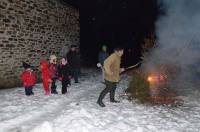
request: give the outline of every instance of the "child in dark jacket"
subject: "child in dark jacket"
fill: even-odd
[[[41,72],[42,76],[43,86],[45,94],[45,95],[49,95],[50,94],[49,85],[50,81],[51,83],[51,79],[49,73],[49,65],[47,61],[43,60],[41,60],[40,63]]]
[[[71,85],[70,79],[71,77],[70,68],[68,63],[66,59],[64,58],[62,58],[61,63],[58,68],[59,77],[61,78],[62,82],[62,94],[63,94],[67,93],[67,89],[68,85]]]
[[[25,93],[27,96],[34,95],[33,90],[32,92],[33,87],[36,83],[36,75],[33,70],[32,70],[30,65],[24,62],[23,61],[23,66],[25,70],[23,72],[21,75],[21,78],[23,82],[23,84],[25,88]]]
[[[56,89],[57,85],[56,87],[56,81],[58,78],[58,74],[57,63],[57,59],[55,55],[51,55],[50,58],[50,62],[49,69],[50,77],[52,81],[51,86],[51,93],[54,94],[58,94],[57,90]]]

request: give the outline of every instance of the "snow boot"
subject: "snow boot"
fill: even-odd
[[[112,100],[110,102],[115,103],[119,103],[121,102],[116,100]]]
[[[45,91],[45,95],[48,95],[46,96],[50,95],[50,92],[49,91]]]
[[[54,78],[52,79],[51,88],[51,93],[54,94],[58,94],[57,90],[55,89],[57,88],[56,83],[56,79]]]
[[[51,94],[58,94],[58,92],[56,91],[51,91]]]
[[[105,105],[102,101],[98,100],[97,103],[98,104],[100,105],[98,106],[105,107]]]
[[[51,94],[58,94],[57,89],[56,91],[56,86],[52,86],[51,89]]]

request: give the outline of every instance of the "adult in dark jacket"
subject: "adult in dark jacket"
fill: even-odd
[[[76,83],[80,82],[78,80],[78,74],[80,62],[80,59],[79,54],[78,54],[76,49],[76,45],[72,45],[70,50],[67,54],[67,59],[70,66],[71,72],[73,77],[75,81],[75,83]]]
[[[98,55],[98,62],[97,66],[100,67],[101,67],[102,73],[102,82],[104,82],[104,71],[103,64],[105,60],[109,55],[108,51],[107,53],[107,49],[106,45],[103,45],[101,50]]]
[[[60,77],[62,81],[62,94],[63,94],[67,93],[67,89],[68,85],[72,84],[70,82],[71,74],[69,65],[66,59],[64,58],[62,58],[61,63],[58,67],[59,78]]]
[[[103,67],[103,64],[105,60],[109,55],[109,53],[107,51],[107,46],[105,45],[103,45],[101,50],[98,55],[98,63],[100,63]]]

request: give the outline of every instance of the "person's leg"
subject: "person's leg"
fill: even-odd
[[[62,94],[68,93],[67,92],[67,85],[68,85],[66,80],[63,79],[62,82]]]
[[[50,93],[49,86],[49,82],[47,81],[43,81],[43,84],[45,95],[49,95]]]
[[[56,94],[57,94],[56,87],[56,79],[54,77],[52,80],[51,91],[51,93]]]
[[[72,76],[74,79],[75,81],[75,70],[73,69],[71,69],[71,72]]]
[[[33,90],[32,92],[33,88],[34,87],[30,87],[30,91],[31,95],[34,95]]]
[[[55,91],[55,81],[56,80],[52,79],[51,86],[51,93],[54,93]]]
[[[102,68],[102,82],[105,83],[104,76],[104,70],[102,66],[101,70]]]
[[[71,84],[71,83],[70,79],[67,79],[67,86],[70,86]]]
[[[105,107],[104,103],[102,101],[107,93],[110,92],[110,87],[111,89],[110,84],[110,82],[109,81],[105,81],[106,87],[100,94],[100,95],[97,102],[101,107]]]
[[[25,95],[29,96],[28,95],[28,89],[29,88],[25,87]]]
[[[120,102],[115,100],[115,96],[116,86],[117,86],[115,82],[114,81],[111,85],[110,94],[110,102],[118,103]]]
[[[75,83],[76,83],[80,82],[78,80],[78,69],[76,68],[77,69],[73,69],[74,75],[73,74],[74,78]]]
[[[25,94],[28,96],[32,95],[31,94],[31,87],[25,87]]]

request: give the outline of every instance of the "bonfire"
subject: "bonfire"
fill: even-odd
[[[172,104],[177,103],[175,102],[179,100],[177,98],[177,94],[173,89],[171,83],[172,85],[174,78],[175,80],[175,75],[176,75],[178,70],[173,70],[177,68],[168,65],[164,65],[158,65],[155,71],[148,73],[147,78],[148,83],[149,81],[149,89],[151,102],[157,104]]]
[[[176,91],[174,91],[171,84],[173,84],[173,80],[175,79],[177,72],[179,72],[179,70],[175,65],[161,64],[157,64],[159,65],[154,65],[154,67],[145,71],[143,69],[139,68],[133,72],[133,76],[128,88],[125,92],[126,92],[130,100],[134,99],[138,99],[140,102],[145,103],[147,102],[153,104],[176,104],[180,102],[180,99],[177,98],[178,95],[177,95]],[[153,43],[156,42],[152,40],[148,40],[146,37],[145,42],[145,43],[143,47],[143,52],[144,54],[143,59],[149,48],[149,47],[153,47]],[[155,37],[151,34],[149,39],[155,39]],[[147,42],[149,43],[151,44],[147,44]]]
[[[138,99],[141,103],[163,104],[174,104],[180,101],[177,97],[177,93],[171,87],[171,80],[174,80],[172,79],[168,79],[173,76],[163,73],[153,72],[146,74],[148,73],[143,73],[141,70],[137,69],[133,74],[133,76],[128,88],[125,92],[126,92],[129,97],[130,100],[134,99]]]

